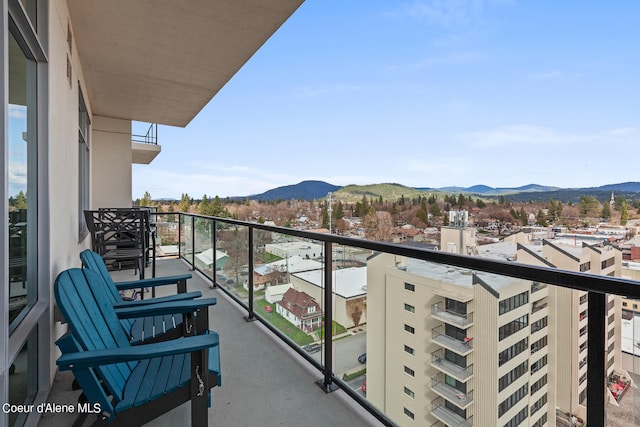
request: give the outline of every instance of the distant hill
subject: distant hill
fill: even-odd
[[[261,194],[248,196],[249,199],[254,200],[266,201],[281,200],[312,200],[326,197],[329,192],[334,192],[342,188],[322,181],[317,181],[309,180],[307,181],[303,181],[297,184],[279,187],[267,191]]]
[[[368,199],[381,197],[385,200],[394,201],[403,196],[408,199],[426,195],[424,193],[435,192],[454,194],[463,193],[472,194],[487,198],[496,198],[503,195],[513,202],[545,201],[551,199],[559,200],[564,203],[578,203],[581,196],[592,195],[601,201],[609,200],[612,192],[617,196],[625,197],[629,199],[640,199],[640,182],[629,182],[586,188],[563,188],[533,184],[510,188],[496,188],[484,185],[476,185],[469,187],[449,187],[437,188],[423,187],[419,188],[409,187],[396,183],[388,183],[365,185],[348,185],[344,187],[333,185],[323,181],[315,181],[309,180],[293,185],[284,186],[269,190],[261,194],[248,196],[252,200],[268,201],[279,200],[312,200],[325,198],[329,192],[334,193],[335,199],[350,202],[361,200],[364,194]],[[247,197],[235,197],[232,199],[244,199]]]
[[[525,186],[510,188],[496,188],[484,185],[475,185],[471,187],[447,187],[439,188],[438,191],[457,193],[470,193],[488,196],[495,196],[520,193],[554,191],[560,189],[557,187],[544,186],[536,184],[530,184]]]
[[[382,196],[383,200],[393,201],[398,200],[403,196],[408,199],[419,196],[424,196],[426,191],[409,187],[395,183],[384,183],[382,184],[360,185],[348,185],[337,191],[335,195],[337,199],[349,202],[355,202],[362,199],[363,195],[370,199],[377,199]]]

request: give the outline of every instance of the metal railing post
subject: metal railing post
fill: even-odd
[[[212,289],[217,288],[217,259],[217,222],[212,218],[212,240],[211,245],[212,243],[213,259],[212,284],[210,287]]]
[[[179,259],[182,258],[182,252],[181,248],[182,238],[182,227],[183,217],[181,212],[179,212],[178,215],[178,253]]]
[[[254,244],[254,228],[250,226],[248,228],[248,257],[249,255],[248,264],[249,273],[248,278],[248,313],[246,318],[245,316],[245,320],[249,322],[256,320],[254,313],[254,293],[253,266]]]
[[[194,271],[195,269],[195,216],[191,216],[191,238],[192,248],[191,263],[192,267],[191,270]]]
[[[316,383],[327,393],[334,391],[339,387],[333,382],[333,332],[332,328],[333,324],[333,296],[332,253],[332,242],[324,242],[324,277],[325,279],[323,293],[324,305],[323,309],[324,315],[324,323],[323,327],[324,335],[324,361],[323,378]]]
[[[603,293],[588,292],[588,322],[587,375],[587,423],[591,426],[604,426],[606,421],[605,407],[606,407],[605,397],[606,377],[606,305],[607,295]]]

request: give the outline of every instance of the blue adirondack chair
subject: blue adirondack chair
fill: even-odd
[[[124,316],[151,315],[161,315],[170,311],[195,314],[195,327],[191,329],[191,336],[173,340],[132,347],[123,329],[103,286],[90,287],[90,283],[100,280],[97,274],[88,269],[71,269],[61,273],[55,281],[54,292],[59,307],[70,327],[70,332],[56,342],[63,354],[56,362],[61,370],[71,370],[82,388],[87,402],[86,408],[93,410],[98,417],[94,425],[125,426],[142,425],[190,400],[192,426],[207,426],[207,408],[210,404],[210,388],[220,385],[219,337],[217,333],[201,328],[208,323],[208,306],[214,304],[216,299],[204,299],[157,304],[145,307],[132,307],[125,309]],[[87,413],[79,415],[76,424],[84,423]]]
[[[193,299],[202,296],[201,291],[186,292],[186,285],[187,279],[191,278],[191,274],[162,277],[115,283],[100,255],[90,250],[83,250],[80,255],[81,260],[84,267],[98,273],[107,293],[107,297],[117,311],[129,307]],[[133,344],[147,343],[177,338],[181,335],[182,316],[168,314],[164,316],[154,316],[136,319],[122,319],[121,322],[130,339]],[[144,300],[125,301],[120,294],[121,290],[160,286],[177,285],[178,294]]]

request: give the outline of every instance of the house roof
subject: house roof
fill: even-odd
[[[299,318],[304,319],[312,318],[321,316],[322,314],[321,310],[319,310],[319,304],[308,294],[302,291],[298,291],[294,288],[290,288],[285,292],[281,301],[276,303]],[[318,309],[312,313],[307,313],[307,307],[314,306]]]
[[[343,269],[333,270],[333,280],[334,292],[344,298],[351,298],[366,295],[367,291],[367,267],[351,267]],[[324,270],[314,270],[310,271],[297,273],[292,275],[318,287],[322,287],[324,280]]]
[[[69,0],[66,2],[71,18],[73,40],[81,57],[84,76],[93,114],[108,117],[179,126],[186,126],[211,99],[293,13],[304,0],[252,0],[234,1],[212,0],[190,0],[186,2],[170,0],[144,1],[116,0]]]

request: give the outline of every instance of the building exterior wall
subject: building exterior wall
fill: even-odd
[[[92,209],[107,207],[132,207],[132,174],[131,121],[95,116],[92,122],[91,161],[92,187],[92,198],[91,205]]]
[[[383,253],[369,259],[368,270],[369,281],[367,305],[376,315],[370,316],[367,328],[367,398],[402,426],[432,425],[441,419],[442,411],[452,413],[450,408],[457,407],[471,425],[504,425],[519,414],[527,413],[525,425],[531,425],[546,415],[549,426],[555,423],[555,395],[549,392],[555,385],[553,366],[548,364],[532,373],[531,366],[537,360],[551,357],[549,341],[550,331],[549,322],[532,333],[531,323],[549,316],[548,291],[544,288],[531,292],[532,282],[484,274],[479,280],[474,274],[467,274],[468,282],[463,284],[442,278],[421,275],[403,267],[403,260]],[[466,371],[471,374],[461,382],[467,385],[463,393],[449,384],[442,364],[445,348],[466,358]],[[467,305],[463,323],[459,323],[461,318],[449,320],[442,310],[446,299]],[[527,302],[502,314],[499,310],[500,302],[521,294],[527,295]],[[524,316],[528,317],[527,326],[505,337],[499,335],[500,328]],[[523,363],[527,363],[526,372],[499,388],[497,381]],[[500,364],[498,355],[526,339],[528,344],[519,353]],[[457,344],[447,344],[447,338],[442,338],[443,326],[453,326],[467,338],[457,337]],[[548,382],[530,394],[531,385],[546,375]],[[546,401],[529,418],[529,413],[546,393]],[[527,390],[516,402],[505,404],[520,390]],[[534,350],[532,343],[540,344]],[[501,414],[498,409],[502,403],[503,407]],[[469,338],[471,344],[464,344]]]

